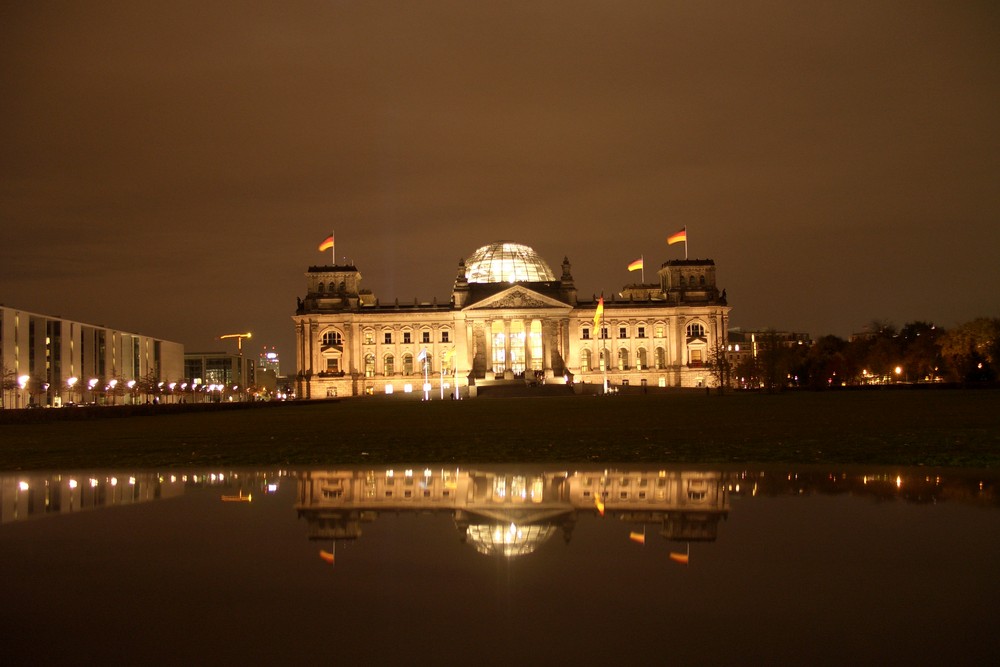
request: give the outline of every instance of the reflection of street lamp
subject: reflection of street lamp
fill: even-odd
[[[896,381],[898,382],[900,377],[902,373],[902,369],[901,366],[896,366],[894,370],[896,377]]]

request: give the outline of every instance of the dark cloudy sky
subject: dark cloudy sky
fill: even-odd
[[[610,293],[638,277],[624,267],[642,254],[650,268],[684,253],[665,236],[687,225],[691,257],[714,258],[733,307],[732,325],[848,335],[873,320],[930,320],[947,327],[982,315],[1000,317],[1000,6],[993,2],[768,1],[348,2],[156,2],[89,0],[85,2],[8,2],[0,6],[0,303],[176,340],[191,350],[224,349],[219,334],[253,330],[253,346],[275,344],[291,369],[295,298],[304,293],[306,267],[330,260],[316,245],[334,228],[339,258],[349,258],[381,300],[448,299],[458,260],[485,243],[504,238],[531,245],[555,267],[568,255],[581,294]]]

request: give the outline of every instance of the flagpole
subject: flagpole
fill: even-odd
[[[603,392],[606,396],[608,392],[608,387],[607,368],[610,362],[607,353],[607,338],[605,334],[605,315],[602,307],[601,316],[601,324],[600,333],[603,343],[602,342],[603,348],[602,354],[604,371],[603,374]]]
[[[645,284],[644,275],[644,256],[642,255],[640,256],[641,268],[641,280],[642,284]]]
[[[688,260],[688,243],[686,231],[686,226],[684,227],[685,235],[684,241],[685,243],[685,260]]]
[[[331,229],[331,238],[333,241],[331,245],[332,260],[332,264],[335,268],[336,264],[335,241],[335,230]]]

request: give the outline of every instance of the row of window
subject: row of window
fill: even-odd
[[[698,322],[694,322],[686,326],[686,334],[689,338],[705,336],[705,328],[703,324]],[[642,339],[646,338],[647,328],[643,325],[636,326],[636,338]],[[618,338],[622,339],[629,338],[629,331],[627,326],[620,326],[618,329]],[[586,326],[582,328],[581,338],[587,340],[591,339],[591,328]],[[609,327],[602,326],[599,333],[601,339],[609,339]],[[655,337],[662,338],[664,334],[664,329],[663,325],[656,325],[655,330]]]
[[[617,351],[616,366],[611,367],[611,350],[606,349],[599,351],[597,369],[593,365],[593,353],[588,349],[581,350],[580,363],[581,372],[589,372],[593,370],[603,371],[607,369],[615,368],[620,371],[633,370],[631,365],[632,357],[629,350],[623,347]],[[634,371],[650,370],[648,354],[645,348],[640,348],[636,351]],[[654,349],[652,369],[663,370],[666,366],[666,356],[664,348],[658,347]],[[697,349],[691,349],[689,353],[689,365],[697,366],[704,363],[702,351]]]
[[[342,345],[343,337],[339,331],[332,330],[323,333],[322,338],[322,344],[325,346],[337,346]],[[363,331],[363,341],[365,345],[372,345],[375,341],[375,332],[370,330]],[[420,335],[420,343],[428,344],[432,343],[431,336],[431,331],[427,330],[419,331]],[[404,344],[410,344],[415,342],[411,331],[403,331],[400,342]],[[449,330],[440,330],[440,343],[451,343]],[[383,344],[393,344],[393,331],[385,331],[383,334]]]

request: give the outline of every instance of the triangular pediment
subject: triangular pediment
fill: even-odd
[[[514,285],[504,290],[486,297],[464,308],[463,310],[488,310],[511,309],[540,309],[557,308],[567,310],[572,309],[571,305],[540,293],[520,285]]]

